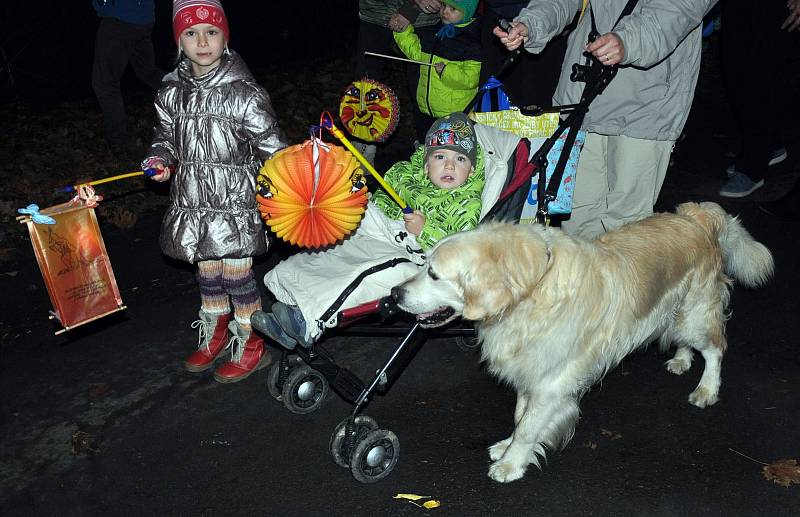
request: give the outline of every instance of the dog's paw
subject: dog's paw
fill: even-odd
[[[508,483],[522,478],[526,470],[526,466],[519,466],[507,461],[496,461],[490,466],[488,474],[491,479],[501,483]]]
[[[691,361],[681,358],[676,357],[665,362],[667,371],[673,374],[677,375],[681,375],[689,370],[691,366]]]
[[[489,456],[492,461],[496,461],[502,458],[511,442],[511,438],[510,437],[500,441],[489,447]]]
[[[703,408],[715,404],[718,400],[718,393],[713,393],[709,390],[703,387],[699,387],[690,394],[688,401],[692,404],[700,408]]]

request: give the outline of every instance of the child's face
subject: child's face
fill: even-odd
[[[450,23],[455,24],[460,23],[463,19],[463,13],[459,10],[443,2],[440,11],[440,17],[443,23],[448,24]]]
[[[449,149],[437,149],[429,154],[425,164],[425,172],[433,184],[440,188],[447,190],[458,188],[464,184],[472,172],[472,164],[470,160],[465,154]]]
[[[180,44],[183,51],[192,64],[193,75],[200,76],[214,69],[219,65],[225,46],[224,34],[220,28],[210,24],[196,24],[185,29],[180,36]]]

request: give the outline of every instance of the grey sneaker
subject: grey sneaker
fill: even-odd
[[[768,166],[776,165],[782,162],[787,159],[788,155],[787,149],[784,146],[773,151],[770,161],[769,160]],[[733,176],[736,172],[741,172],[736,169],[735,162],[726,169],[726,173],[729,178]]]
[[[273,313],[267,313],[261,310],[257,310],[251,316],[251,324],[254,328],[278,343],[288,350],[294,349],[297,344],[297,340],[288,335],[281,325],[277,321]]]
[[[275,302],[272,307],[272,310],[276,320],[287,333],[298,342],[307,347],[311,344],[305,341],[306,328],[306,322],[301,312],[298,307],[287,305],[281,302]]]
[[[723,197],[734,198],[740,198],[745,197],[764,185],[764,180],[762,179],[757,182],[752,181],[748,176],[740,172],[736,172],[720,190],[719,195]]]

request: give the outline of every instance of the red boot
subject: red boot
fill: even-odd
[[[200,319],[192,323],[192,328],[199,328],[199,346],[197,351],[192,354],[184,361],[184,365],[187,370],[195,373],[205,371],[212,367],[213,363],[221,354],[228,344],[228,326],[231,319],[231,313],[221,315],[216,317],[201,310],[199,314]]]
[[[231,383],[240,381],[248,377],[254,372],[270,365],[272,361],[271,356],[264,346],[264,341],[256,333],[242,329],[236,321],[231,321],[228,326],[232,335],[231,342],[232,349],[231,354],[231,361],[224,364],[215,371],[214,376],[217,381],[223,383]]]

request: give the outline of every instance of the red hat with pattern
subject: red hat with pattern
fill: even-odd
[[[197,24],[208,24],[213,25],[221,29],[225,37],[226,41],[229,40],[229,28],[227,19],[220,0],[173,0],[173,18],[172,22],[175,41],[178,43],[180,38],[180,34],[187,28]]]

